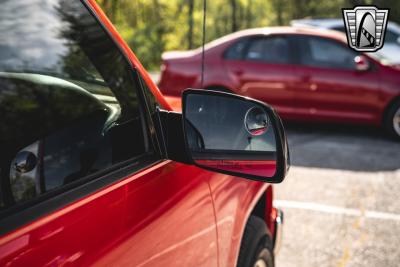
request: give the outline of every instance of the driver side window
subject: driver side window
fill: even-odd
[[[28,1],[17,0],[8,2],[0,12],[0,94],[0,115],[2,119],[0,130],[0,214],[4,210],[26,202],[32,203],[44,195],[52,191],[63,192],[91,180],[107,175],[118,167],[133,166],[137,170],[147,163],[144,158],[157,159],[153,147],[150,141],[139,92],[139,83],[134,80],[132,71],[117,47],[84,6],[79,1],[42,1],[43,8],[34,14],[26,15],[18,13],[11,16],[6,11],[17,6],[22,10],[29,10],[37,4]],[[43,24],[31,22],[52,17],[52,23]],[[4,57],[7,51],[12,51],[11,56]]]
[[[355,64],[354,59],[358,54],[347,47],[336,42],[335,41],[322,38],[306,37],[302,39],[300,53],[300,62],[302,65],[314,67],[327,68],[354,70],[355,68]]]

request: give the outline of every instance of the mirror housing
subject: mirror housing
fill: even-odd
[[[371,67],[370,63],[367,57],[366,57],[362,55],[359,55],[354,58],[355,68],[357,71],[361,72],[368,71]]]
[[[217,172],[265,182],[278,183],[282,181],[286,175],[290,164],[290,159],[288,145],[282,122],[280,118],[273,108],[257,100],[228,93],[205,90],[188,89],[183,92],[182,101],[183,117],[182,119],[186,153],[191,163],[201,168]]]

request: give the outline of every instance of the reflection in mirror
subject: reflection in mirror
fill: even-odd
[[[187,94],[185,108],[185,127],[187,143],[190,154],[197,165],[201,166],[233,173],[239,173],[254,176],[269,177],[273,177],[276,171],[276,142],[274,129],[270,124],[271,120],[263,105],[254,101],[247,100],[226,94],[195,94]]]
[[[262,109],[258,107],[254,107],[250,109],[249,109],[245,117],[245,125],[246,129],[252,136],[256,136],[264,134],[268,129],[268,118],[266,112]]]
[[[136,75],[116,45],[82,1],[60,0],[2,0],[0,11],[0,115],[2,124],[0,128],[0,179],[3,183],[0,187],[0,212],[18,203],[31,200],[53,190],[62,191],[114,170],[115,166],[136,163],[142,155],[156,155],[147,134],[138,95],[139,85],[132,77]]]

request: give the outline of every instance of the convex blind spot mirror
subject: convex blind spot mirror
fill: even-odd
[[[255,106],[248,110],[245,116],[244,122],[245,126],[246,129],[251,136],[258,136],[263,134],[267,132],[268,128],[268,122],[269,124],[268,116],[262,108]]]
[[[259,101],[232,94],[205,90],[189,89],[183,92],[183,124],[187,152],[191,158],[193,164],[209,170],[266,182],[281,182],[286,174],[288,167],[289,157],[286,138],[280,118],[271,107]]]

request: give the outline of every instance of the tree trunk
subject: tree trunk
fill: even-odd
[[[159,1],[160,0],[153,0],[152,2],[154,10],[153,12],[156,25],[155,26],[156,32],[156,40],[154,40],[154,45],[157,49],[157,53],[161,53],[160,54],[164,51],[165,45],[164,39],[165,29],[164,19],[161,14],[162,7]]]
[[[237,31],[237,24],[236,7],[236,0],[230,0],[231,8],[232,14],[231,12],[232,17],[231,18],[232,22],[232,26],[231,31],[233,32]]]
[[[193,18],[194,6],[194,0],[188,0],[188,9],[189,7],[188,14],[188,23],[189,27],[188,32],[188,48],[191,49],[193,48],[193,26],[194,22]]]
[[[245,14],[244,14],[245,12],[242,4],[239,2],[238,10],[239,10],[238,28],[238,29],[242,29],[245,24]]]
[[[250,28],[252,25],[252,0],[248,0],[247,8],[246,13],[246,28]]]
[[[112,18],[113,16],[112,21],[114,23],[118,22],[117,21],[117,12],[118,0],[113,0],[111,3],[111,8]]]
[[[283,4],[281,0],[274,0],[272,3],[273,7],[277,17],[277,24],[279,25],[283,25]]]
[[[283,21],[282,12],[283,14],[281,3],[278,3],[277,14],[277,21],[279,26],[282,26],[283,25]]]

